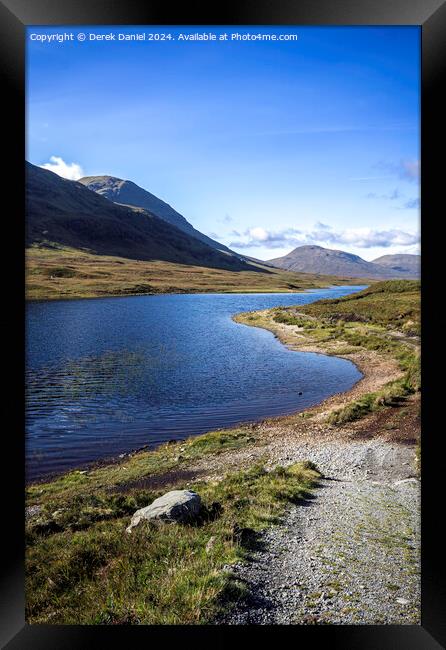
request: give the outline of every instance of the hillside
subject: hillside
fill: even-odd
[[[333,323],[337,321],[347,322],[370,323],[386,327],[391,327],[400,331],[418,335],[420,328],[420,282],[412,280],[393,281],[378,282],[361,292],[338,299],[322,300],[304,306],[299,310],[303,313],[328,320]]]
[[[26,294],[29,299],[89,298],[94,297],[167,293],[193,293],[210,292],[243,293],[258,292],[262,293],[277,292],[287,293],[325,286],[352,284],[352,279],[290,272],[270,267],[267,272],[256,272],[256,265],[249,265],[247,270],[237,271],[200,265],[189,265],[159,260],[148,261],[128,259],[116,256],[98,255],[70,248],[55,245],[51,248],[34,246],[26,250]],[[354,283],[366,284],[365,280]]]
[[[356,255],[339,250],[328,249],[314,245],[297,247],[285,256],[268,260],[269,263],[281,268],[298,272],[319,273],[352,277],[364,277],[378,279],[409,278],[416,278],[420,274],[415,269],[395,268],[390,264],[378,264],[376,260],[372,262],[368,262]]]
[[[124,180],[114,177],[105,175],[103,176],[95,176],[83,177],[78,181],[89,189],[110,200],[116,203],[141,208],[148,211],[167,222],[175,226],[189,235],[205,243],[212,248],[223,251],[232,255],[237,255],[227,247],[205,235],[197,230],[180,214],[168,204],[154,195],[129,180]]]
[[[393,255],[385,255],[373,260],[373,264],[377,264],[386,267],[395,271],[403,272],[418,277],[420,274],[421,256],[408,254],[397,254]]]
[[[26,168],[26,246],[37,245],[43,247],[58,245],[102,255],[119,256],[123,258],[143,260],[161,260],[178,264],[194,265],[238,271],[245,270],[264,272],[268,270],[251,265],[234,256],[218,251],[144,209],[116,204],[88,189],[80,183],[64,179],[51,172],[27,163]]]
[[[202,241],[144,209],[115,203],[81,183],[64,179],[51,172],[27,163],[26,170],[26,207],[27,211],[26,236],[26,291],[28,299],[47,299],[148,294],[172,292],[288,292],[335,284],[347,284],[352,281],[346,276],[337,278],[312,274],[299,274],[265,265],[256,260],[246,260],[209,246]]]

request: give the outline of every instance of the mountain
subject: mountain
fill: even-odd
[[[397,271],[411,274],[415,277],[419,277],[420,273],[421,259],[421,255],[403,254],[396,254],[392,255],[385,255],[373,260],[373,263]]]
[[[418,277],[419,273],[409,268],[410,264],[406,263],[407,269],[395,268],[390,264],[378,264],[376,260],[372,262],[368,262],[356,255],[339,250],[328,249],[314,245],[305,245],[296,248],[285,256],[268,260],[268,262],[276,267],[297,272],[313,273],[348,277],[386,279],[397,278],[409,278]],[[402,256],[383,256],[393,258]],[[404,257],[413,257],[409,255]]]
[[[168,204],[154,195],[129,180],[124,180],[111,176],[90,176],[79,179],[79,182],[104,197],[116,203],[127,205],[144,209],[173,225],[195,238],[218,250],[223,251],[232,255],[237,255],[224,245],[214,240],[197,230],[180,214]]]
[[[232,270],[268,271],[247,263],[236,256],[217,250],[146,210],[114,203],[103,196],[90,190],[79,182],[64,179],[52,172],[26,162],[26,245],[39,244],[45,246],[57,244],[90,251],[94,253],[143,260],[161,260],[190,265],[195,265]]]

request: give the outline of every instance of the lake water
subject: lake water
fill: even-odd
[[[27,479],[32,480],[102,458],[111,457],[145,445],[155,446],[159,443],[245,422],[297,411],[319,402],[331,394],[349,389],[362,375],[350,361],[311,353],[291,352],[268,331],[234,323],[230,317],[239,312],[311,302],[323,298],[346,295],[362,288],[345,286],[294,294],[199,294],[143,296],[86,300],[34,302],[27,305],[26,424]]]

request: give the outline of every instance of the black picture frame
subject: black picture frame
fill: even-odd
[[[445,164],[436,164],[435,155],[445,112],[440,75],[446,60],[446,2],[439,0],[276,0],[229,0],[223,3],[203,3],[197,0],[173,8],[163,0],[127,0],[121,3],[111,0],[1,0],[0,5],[0,61],[3,89],[4,135],[10,135],[12,146],[3,151],[7,160],[2,191],[14,196],[13,209],[3,214],[3,239],[12,255],[7,267],[6,300],[14,317],[4,318],[6,349],[16,340],[13,361],[9,370],[4,410],[12,413],[11,426],[4,432],[3,473],[10,469],[3,501],[3,535],[0,644],[10,650],[103,647],[111,643],[157,643],[178,640],[182,645],[202,640],[222,646],[237,639],[253,642],[258,633],[263,641],[282,642],[284,633],[295,643],[325,643],[331,648],[375,650],[430,649],[446,647],[445,591],[443,566],[444,542],[439,526],[444,502],[442,477],[443,459],[438,446],[444,429],[441,418],[436,424],[435,414],[441,415],[442,386],[435,376],[435,363],[441,369],[434,341],[442,341],[434,301],[439,299],[432,281],[440,276],[441,242],[437,236],[436,205],[440,206],[441,175]],[[24,220],[20,218],[24,201],[25,110],[24,103],[25,25],[111,24],[124,25],[150,24],[157,25],[420,25],[422,32],[422,187],[423,290],[422,294],[423,384],[422,412],[423,450],[422,475],[422,626],[306,626],[242,627],[234,626],[146,627],[70,626],[26,625],[24,618],[24,418],[23,414],[24,338]]]

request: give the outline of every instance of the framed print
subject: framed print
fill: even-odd
[[[240,635],[291,635],[292,642],[323,643],[342,648],[441,648],[445,642],[441,540],[435,526],[441,506],[440,385],[432,370],[439,348],[434,283],[442,257],[433,206],[438,199],[440,166],[434,162],[444,111],[439,73],[444,65],[445,6],[443,2],[240,2],[211,7],[195,3],[170,12],[160,3],[62,3],[3,0],[1,51],[7,132],[11,135],[4,191],[15,207],[5,214],[5,242],[13,260],[5,265],[7,317],[6,350],[16,341],[16,360],[8,371],[12,422],[5,433],[7,556],[2,584],[3,643],[6,648],[76,648],[108,643],[110,635],[138,640],[218,641],[223,645]]]

